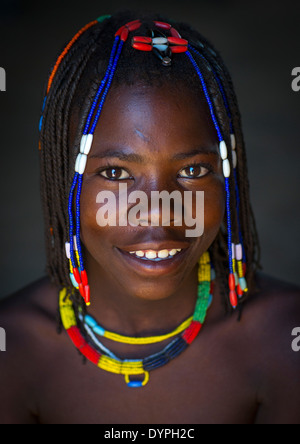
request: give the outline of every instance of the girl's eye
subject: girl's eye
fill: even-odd
[[[99,174],[109,180],[123,180],[131,178],[127,171],[122,168],[118,167],[112,167],[108,168],[99,172]]]
[[[204,176],[209,173],[209,169],[204,167],[205,166],[197,165],[192,165],[182,169],[179,173],[179,177],[182,178],[186,178],[190,179],[195,178],[199,178]]]

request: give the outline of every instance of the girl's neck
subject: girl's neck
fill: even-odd
[[[91,304],[88,311],[105,329],[129,336],[149,336],[163,334],[171,331],[192,315],[194,311],[197,297],[198,282],[197,277],[197,266],[193,271],[182,283],[177,289],[175,293],[166,296],[165,298],[157,300],[153,297],[152,299],[144,298],[133,291],[129,293],[118,283],[91,261],[89,271],[89,278],[91,290]],[[214,296],[214,303],[210,310],[214,312],[220,312],[221,308],[221,300],[218,285],[215,285]]]
[[[88,310],[91,315],[103,326],[107,329],[131,336],[143,336],[154,335],[170,331],[175,328],[186,319],[193,314],[197,296],[197,270],[190,276],[174,294],[170,295],[163,299],[146,299],[134,293],[128,293],[116,282],[110,279],[108,275],[92,269],[89,274],[91,290],[91,304]]]

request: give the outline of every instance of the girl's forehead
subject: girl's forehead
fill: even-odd
[[[199,144],[210,146],[215,145],[217,141],[217,136],[204,95],[199,91],[195,94],[186,87],[178,85],[164,85],[157,87],[139,85],[121,86],[111,90],[105,104],[95,132],[96,141],[131,143],[133,139],[141,139],[156,146],[183,145],[195,145]]]

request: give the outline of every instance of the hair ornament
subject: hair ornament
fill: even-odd
[[[160,22],[154,22],[155,26],[160,29],[158,30],[151,30],[151,37],[143,36],[136,36],[132,38],[132,47],[137,50],[142,51],[149,52],[153,52],[162,62],[163,66],[170,66],[172,62],[172,54],[184,53],[188,51],[188,41],[182,38],[178,31],[170,25],[166,23]],[[159,30],[169,31],[171,35],[168,37]]]

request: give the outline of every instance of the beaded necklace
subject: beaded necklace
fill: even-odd
[[[65,288],[61,290],[59,297],[59,304],[62,323],[75,347],[90,361],[96,365],[101,369],[116,374],[124,375],[126,384],[130,387],[140,387],[145,386],[148,382],[150,377],[149,372],[165,365],[179,355],[194,341],[201,329],[206,317],[207,311],[211,301],[213,287],[211,279],[214,271],[211,267],[209,254],[207,251],[201,258],[199,262],[198,279],[198,295],[193,316],[187,320],[171,333],[154,337],[142,338],[132,338],[107,332],[110,339],[133,344],[139,343],[140,344],[159,342],[178,334],[181,328],[181,334],[174,339],[159,352],[142,359],[128,359],[122,360],[117,357],[105,347],[94,336],[91,330],[90,319],[87,323],[84,316],[81,318],[82,327],[85,331],[88,339],[85,338],[79,327],[80,319],[77,319],[70,296]],[[143,381],[137,380],[131,380],[130,377],[139,375],[143,375]],[[182,331],[183,324],[186,328]]]

